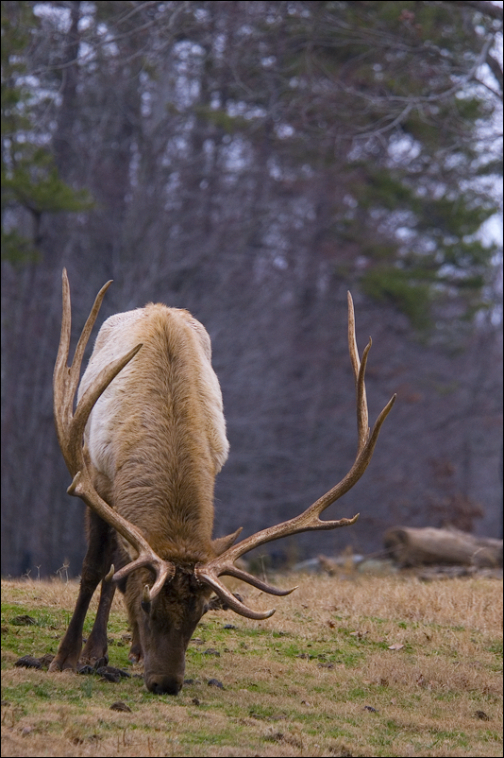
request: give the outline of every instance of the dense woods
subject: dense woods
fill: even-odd
[[[309,534],[273,545],[273,557],[299,558],[320,550],[327,554],[350,544],[358,551],[379,551],[383,534],[390,526],[445,526],[501,537],[502,451],[501,257],[491,226],[499,205],[496,187],[501,164],[500,140],[502,7],[488,2],[175,2],[2,2],[2,573],[48,575],[67,565],[71,574],[79,573],[84,546],[83,505],[65,494],[70,480],[57,445],[52,418],[52,372],[59,338],[62,266],[67,267],[71,284],[75,335],[79,334],[97,290],[113,278],[100,318],[154,301],[189,309],[207,328],[213,341],[213,362],[222,387],[232,454],[217,481],[216,536],[245,526],[245,534],[297,514],[345,474],[355,455],[356,433],[354,388],[346,339],[346,290],[354,295],[360,348],[372,334],[367,386],[372,421],[394,391],[399,398],[381,434],[372,464],[357,487],[327,512],[327,519],[362,513],[356,526],[333,533]]]

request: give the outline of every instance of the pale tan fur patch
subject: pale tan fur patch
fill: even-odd
[[[142,528],[153,549],[162,551],[165,557],[191,560],[192,551],[209,553],[213,520],[213,496],[214,478],[225,462],[229,450],[219,382],[211,365],[211,342],[205,328],[185,310],[169,308],[161,304],[150,304],[143,308],[115,315],[106,320],[99,332],[89,364],[82,378],[78,393],[80,397],[104,367],[139,343],[143,343],[142,349],[118,375],[95,404],[85,431],[85,440],[95,472],[95,486],[103,488],[103,477],[109,480],[113,493],[114,507],[126,518]]]

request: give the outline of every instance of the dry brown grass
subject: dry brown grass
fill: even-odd
[[[229,611],[205,615],[188,652],[186,677],[193,679],[177,698],[147,694],[140,679],[132,678],[115,685],[90,677],[13,668],[18,655],[55,652],[76,597],[76,583],[24,581],[3,583],[3,755],[8,756],[336,756],[501,756],[502,698],[502,581],[472,578],[422,584],[413,577],[353,577],[345,579],[303,575],[277,579],[280,585],[300,584],[294,595],[274,600],[278,612],[268,621],[258,622],[241,618]],[[117,600],[111,617],[111,664],[126,666],[127,649],[122,638],[127,631],[121,600]],[[249,588],[246,602],[255,607],[270,608],[272,600]],[[38,621],[36,626],[17,626],[12,620],[26,612]],[[125,702],[132,712],[110,711],[112,702]],[[207,686],[212,677],[221,681],[225,689]],[[220,656],[204,653],[209,649],[218,650]]]

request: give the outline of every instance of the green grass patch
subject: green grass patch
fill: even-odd
[[[255,622],[228,612],[212,612],[203,617],[189,646],[186,661],[186,685],[177,697],[152,695],[144,689],[141,667],[128,662],[129,640],[126,614],[120,600],[114,601],[108,632],[110,663],[132,674],[118,683],[106,682],[96,675],[48,674],[46,670],[17,668],[14,664],[20,656],[55,653],[70,617],[77,590],[75,583],[4,582],[2,614],[2,708],[4,755],[41,756],[122,755],[220,756],[343,755],[366,756],[497,756],[502,754],[502,639],[500,635],[503,582],[473,579],[426,585],[402,577],[363,578],[342,582],[328,577],[300,577],[298,592],[277,602],[277,613],[266,622]],[[86,620],[85,635],[91,630],[94,609]],[[261,602],[258,591],[248,602],[255,607]],[[110,709],[118,701],[130,710]],[[208,685],[218,679],[223,688]],[[333,613],[335,596],[339,613]]]

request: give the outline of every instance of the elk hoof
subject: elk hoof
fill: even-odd
[[[50,664],[48,669],[49,673],[58,672],[66,670],[71,670],[76,671],[77,667],[77,664],[73,664],[67,660],[61,661],[56,658]]]

